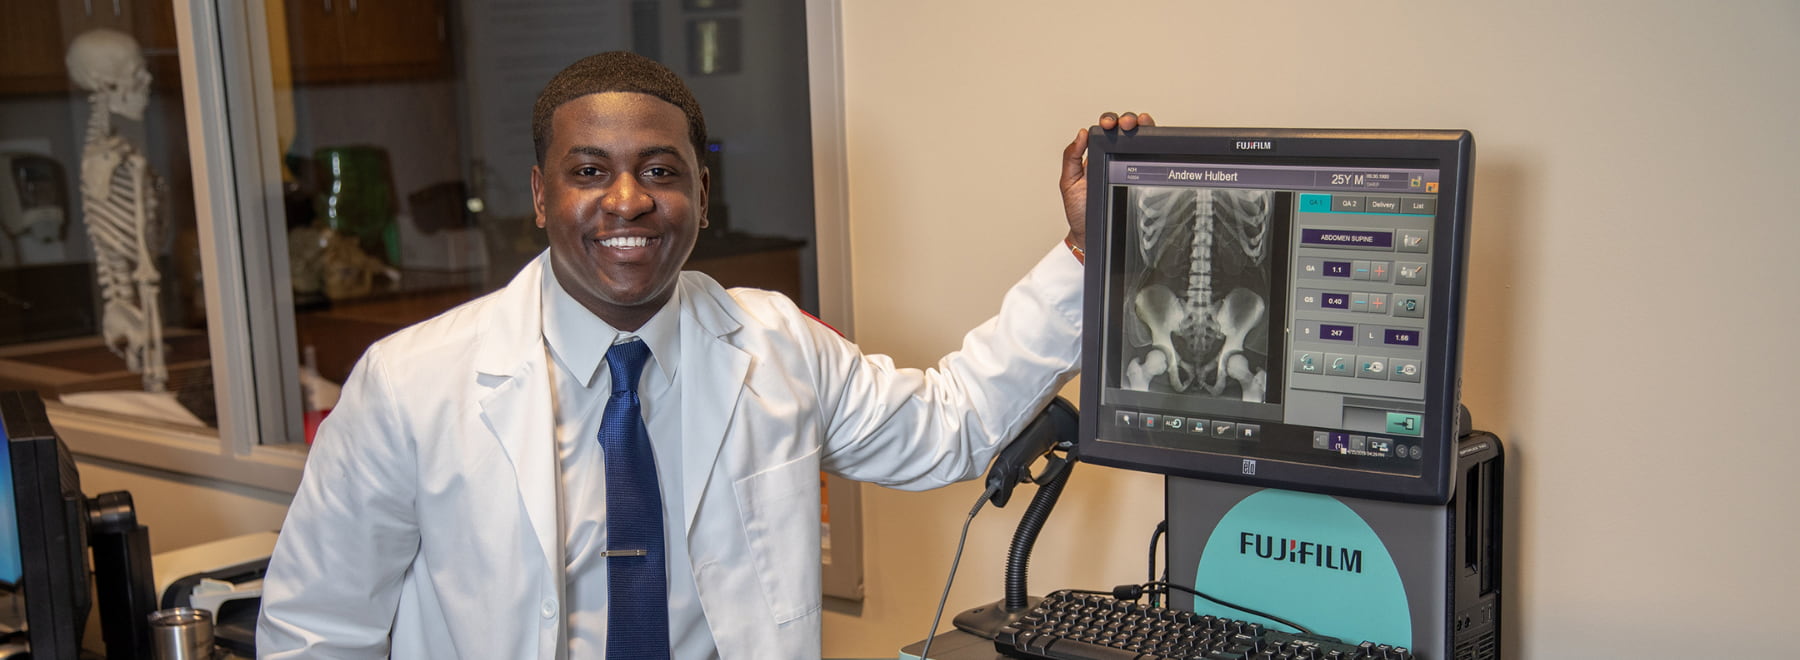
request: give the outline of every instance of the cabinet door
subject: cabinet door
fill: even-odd
[[[172,3],[167,0],[59,0],[53,3],[34,0],[6,0],[0,3],[0,94],[58,93],[72,90],[64,63],[67,45],[77,36],[92,29],[107,28],[130,34],[138,40],[153,78],[159,89],[178,89],[179,66]]]
[[[71,89],[64,66],[64,47],[61,39],[60,10],[56,5],[47,2],[0,2],[0,94],[21,94],[59,92]]]
[[[62,12],[62,23],[64,30],[65,42],[77,35],[88,30],[99,28],[108,28],[133,34],[135,26],[132,14],[133,9],[131,0],[61,0]]]
[[[148,68],[153,77],[154,84],[160,89],[179,89],[179,78],[180,74],[178,38],[175,26],[174,3],[170,0],[129,0],[132,6],[134,34],[139,40],[145,55]]]
[[[287,0],[288,33],[295,81],[304,83],[339,82],[444,77],[452,73],[443,0]]]
[[[342,0],[286,0],[285,8],[289,55],[295,81],[310,81],[318,79],[330,79],[324,74],[339,70],[343,64],[343,47],[337,9]]]
[[[365,76],[383,78],[442,77],[450,74],[444,3],[440,0],[340,0],[347,3],[349,12],[340,16],[346,59]]]

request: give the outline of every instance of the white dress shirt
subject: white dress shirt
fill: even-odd
[[[545,268],[542,315],[547,358],[552,365],[551,382],[560,473],[560,513],[567,572],[566,615],[569,658],[603,658],[606,638],[608,577],[602,551],[606,547],[604,454],[597,438],[605,405],[611,394],[611,373],[603,361],[610,346],[637,338],[647,343],[653,354],[641,377],[638,392],[653,450],[662,498],[672,657],[681,660],[706,660],[719,657],[706,622],[692,574],[683,519],[681,468],[682,455],[681,388],[674,386],[680,365],[680,306],[674,297],[635,333],[618,331],[589,311],[562,289],[551,268]]]

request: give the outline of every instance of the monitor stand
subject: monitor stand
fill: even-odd
[[[151,640],[149,617],[155,606],[154,582],[147,528],[138,523],[130,493],[114,490],[88,500],[89,544],[93,554],[95,597],[99,609],[102,638],[105,644],[107,660],[136,660],[150,658]]]
[[[1406,646],[1423,659],[1499,658],[1502,467],[1502,443],[1490,433],[1474,432],[1460,439],[1452,500],[1441,506],[1333,496],[1172,477],[1166,480],[1166,513],[1169,524],[1169,580],[1229,601],[1284,617],[1330,636]],[[1180,593],[1170,598],[1174,607],[1256,621],[1262,618]]]

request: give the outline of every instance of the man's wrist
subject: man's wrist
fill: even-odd
[[[1079,245],[1071,238],[1065,237],[1064,242],[1067,247],[1079,262],[1085,265],[1085,251],[1083,247]]]

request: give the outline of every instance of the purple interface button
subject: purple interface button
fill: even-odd
[[[1343,341],[1355,341],[1355,331],[1353,326],[1328,324],[1320,324],[1320,339]]]
[[[1393,249],[1393,231],[1371,231],[1328,229],[1302,229],[1301,244],[1331,247],[1357,247]]]
[[[1352,274],[1352,262],[1326,261],[1323,264],[1323,274],[1327,277],[1334,277],[1349,278]]]
[[[1384,343],[1390,345],[1419,346],[1419,334],[1417,330],[1403,329],[1390,329],[1385,329]]]
[[[1347,294],[1339,293],[1323,293],[1321,296],[1321,305],[1323,308],[1340,309],[1349,309],[1349,298]]]
[[[1345,433],[1331,433],[1329,441],[1331,451],[1343,452],[1349,448],[1349,434]]]

